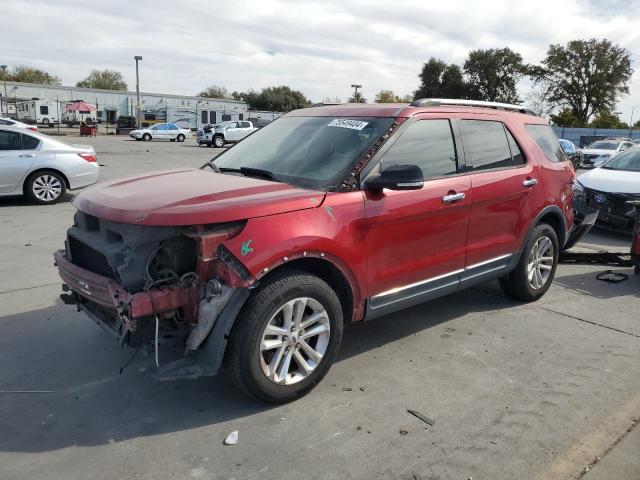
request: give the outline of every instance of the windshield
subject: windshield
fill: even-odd
[[[640,172],[640,148],[635,148],[627,150],[627,151],[616,156],[605,164],[602,168],[614,170],[627,171]]]
[[[603,141],[597,141],[586,147],[589,149],[613,150],[615,150],[619,147],[617,142]]]
[[[394,120],[393,118],[368,117],[283,117],[262,128],[216,158],[215,163],[220,169],[228,168],[239,169],[243,167],[268,171],[284,182],[311,188],[319,188],[324,189],[336,186],[353,167],[362,154],[387,130]]]

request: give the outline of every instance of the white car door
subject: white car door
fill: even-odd
[[[226,140],[229,141],[238,141],[240,138],[241,133],[237,122],[231,122],[233,123],[229,124],[226,130]]]
[[[37,143],[33,141],[35,137],[26,136],[18,132],[0,129],[0,193],[7,193],[16,189],[28,171],[35,160]],[[23,136],[27,137],[23,145]]]
[[[167,138],[170,139],[176,139],[180,131],[179,127],[173,124],[168,124],[167,127]]]

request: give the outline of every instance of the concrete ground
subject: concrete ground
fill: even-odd
[[[553,287],[541,301],[523,305],[505,297],[494,282],[389,316],[346,328],[340,358],[320,385],[304,399],[281,407],[266,406],[240,395],[224,378],[155,383],[144,369],[149,360],[139,354],[120,375],[119,369],[130,360],[131,351],[121,349],[95,324],[59,301],[60,283],[52,263],[52,251],[61,247],[74,210],[68,201],[45,207],[31,206],[20,198],[0,200],[0,393],[0,479],[238,479],[333,478],[454,479],[640,479],[640,427],[635,428],[640,412],[640,278],[627,269],[615,268],[631,275],[625,283],[609,284],[594,279],[605,267],[560,265]],[[201,164],[219,151],[195,146],[194,139],[183,144],[134,142],[121,137],[66,140],[95,145],[105,180],[152,169]],[[586,247],[627,250],[629,238],[596,230],[586,241]],[[432,427],[407,413],[407,409],[417,410],[435,421]],[[223,446],[224,437],[238,429],[240,442],[234,446]]]

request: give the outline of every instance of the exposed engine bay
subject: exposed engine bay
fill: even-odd
[[[250,286],[254,281],[242,264],[221,243],[238,234],[244,226],[244,222],[192,227],[159,227],[111,222],[77,211],[73,226],[68,230],[65,251],[56,252],[54,256],[64,282],[62,300],[84,311],[102,327],[112,332],[120,344],[137,348],[147,345],[149,351],[154,351],[158,365],[158,349],[162,346],[175,351],[167,361],[175,360],[175,352],[188,356],[193,354],[206,340],[221,312],[235,291]]]

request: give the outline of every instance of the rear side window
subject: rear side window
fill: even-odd
[[[0,150],[20,150],[22,142],[21,141],[21,134],[17,132],[8,131],[4,130],[0,130]]]
[[[37,148],[40,142],[37,138],[30,136],[31,135],[22,134],[22,149],[25,150],[32,150]]]
[[[40,114],[44,115],[48,115],[49,113],[48,106],[40,106]]]
[[[559,142],[559,140],[549,125],[543,125],[527,124],[525,127],[527,131],[536,142],[549,160],[553,162],[563,162],[568,160]]]
[[[450,122],[444,119],[438,120],[419,120],[408,127],[386,153],[382,160],[382,168],[394,165],[417,165],[422,169],[424,178],[427,179],[449,175],[457,173],[457,157]]]
[[[467,165],[472,171],[506,168],[523,164],[524,160],[521,152],[511,134],[506,130],[501,122],[480,120],[461,120],[465,136],[465,150],[471,157],[471,166]]]

